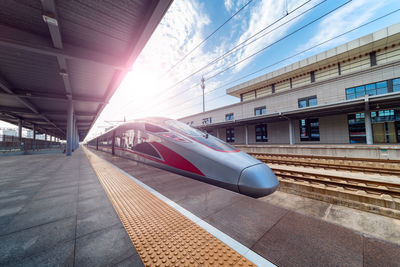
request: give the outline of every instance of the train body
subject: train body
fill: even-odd
[[[277,178],[268,166],[244,152],[237,149],[211,135],[202,132],[190,126],[175,120],[156,117],[154,118],[147,118],[125,123],[92,140],[87,143],[91,148],[111,153],[117,156],[137,161],[170,171],[233,191],[253,197],[261,197],[273,193],[279,185]]]

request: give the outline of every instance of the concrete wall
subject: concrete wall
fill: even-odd
[[[324,156],[348,157],[355,158],[366,158],[387,159],[398,160],[400,157],[400,145],[253,145],[249,146],[241,145],[236,145],[236,147],[246,152],[281,154],[309,155]]]
[[[382,34],[390,34],[383,31],[378,32],[364,37],[317,55],[293,64],[274,72],[274,75],[266,74],[245,83],[244,90],[252,90],[243,95],[245,101],[235,104],[180,119],[184,124],[193,122],[192,126],[201,126],[204,118],[212,117],[212,124],[225,123],[225,114],[234,113],[234,120],[243,120],[255,118],[254,108],[265,106],[267,114],[275,114],[300,111],[298,107],[298,99],[316,95],[318,105],[329,105],[346,101],[346,89],[371,83],[400,77],[400,35],[398,34],[385,39]],[[349,138],[346,112],[332,116],[319,117],[320,141],[300,141],[299,126],[299,120],[293,120],[295,144],[349,144]],[[268,139],[268,144],[289,144],[289,138],[288,121],[272,123],[267,123]],[[245,144],[245,135],[244,126],[235,127],[235,144]],[[260,144],[255,142],[255,125],[248,125],[249,144]],[[370,66],[370,51],[376,52],[377,66]],[[220,131],[220,139],[226,140],[226,131],[224,127]],[[400,31],[400,23],[392,27],[393,33]],[[315,82],[311,82],[310,71],[315,71]],[[272,93],[270,82],[275,83],[275,93]],[[283,74],[287,75],[281,80],[273,80]],[[341,73],[337,70],[340,63]],[[290,78],[292,82],[292,88],[290,88]],[[314,64],[312,69],[308,64]],[[329,54],[334,51],[334,55]]]
[[[349,144],[349,137],[347,119],[347,115],[343,114],[339,115],[323,117],[319,118],[320,141],[300,141],[299,120],[293,120],[295,139],[296,144]],[[286,120],[281,122],[267,123],[268,142],[256,142],[255,133],[255,127],[257,124],[248,125],[248,138],[249,144],[259,145],[266,144],[289,144],[289,124]],[[235,127],[235,144],[245,144],[245,126]],[[219,133],[220,139],[226,141],[226,128],[219,128]],[[211,134],[217,136],[216,129]]]
[[[268,139],[268,143],[271,144],[288,144],[289,142],[289,123],[286,121],[282,122],[271,123],[267,124]]]
[[[234,120],[254,117],[254,108],[264,106],[266,106],[267,114],[289,111],[298,109],[298,99],[310,96],[316,95],[317,99],[318,105],[330,104],[346,100],[345,89],[374,82],[400,77],[400,61],[395,64],[391,64],[387,66],[375,66],[366,71],[357,74],[345,75],[332,79],[327,82],[317,82],[295,89],[289,90],[248,101],[201,113],[180,119],[184,123],[193,122],[193,126],[201,126],[203,118],[212,117],[212,123],[218,123],[225,122],[225,115],[229,113],[234,113]]]

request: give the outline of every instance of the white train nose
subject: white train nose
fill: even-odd
[[[268,195],[272,193],[276,190],[279,185],[279,182],[275,175],[272,171],[266,164],[260,163],[261,164],[254,165],[246,168],[242,170],[239,180],[238,184],[239,192],[242,194],[248,195],[256,198]]]

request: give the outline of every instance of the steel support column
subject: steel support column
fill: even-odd
[[[217,128],[216,131],[216,136],[219,140],[220,139],[219,128]]]
[[[76,148],[76,117],[77,116],[73,115],[73,122],[72,137],[72,152],[74,152]]]
[[[67,130],[66,154],[68,156],[70,156],[72,152],[72,140],[73,122],[73,105],[72,101],[70,101],[68,102],[67,119]]]
[[[18,121],[18,139],[20,146],[22,142],[22,121],[20,118]]]
[[[369,107],[369,102],[366,102],[365,105],[365,113],[364,111],[365,117],[365,124],[366,140],[367,144],[371,145],[372,143],[373,145],[373,139],[372,124],[371,115]]]
[[[75,149],[78,149],[79,147],[79,133],[77,125],[76,124],[75,137],[76,135],[75,140]]]
[[[288,120],[289,124],[289,141],[290,145],[294,145],[295,144],[294,131],[293,120],[289,118]]]
[[[249,140],[248,135],[248,125],[246,125],[245,128],[245,144],[248,145],[249,143],[249,141],[248,138]]]
[[[33,128],[33,150],[36,150],[36,135],[37,127],[34,123]]]

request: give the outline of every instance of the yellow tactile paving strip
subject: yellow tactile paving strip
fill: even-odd
[[[118,170],[110,166],[107,162],[88,150],[84,149],[98,177],[141,258],[145,266],[254,266],[251,262],[222,242],[142,187]]]

